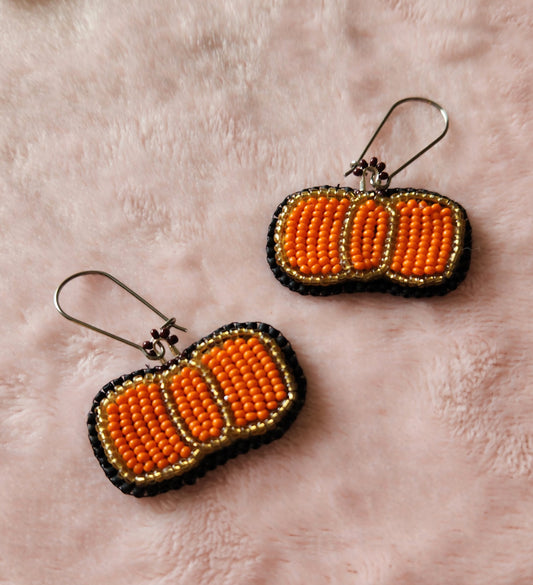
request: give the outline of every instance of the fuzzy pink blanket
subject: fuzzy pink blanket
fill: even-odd
[[[21,585],[190,584],[524,585],[533,583],[533,387],[531,315],[533,267],[531,179],[533,4],[527,0],[497,0],[253,1],[0,0],[0,185],[3,348],[0,393],[0,583]],[[140,352],[61,319],[52,305],[53,289],[71,273],[89,268],[111,272],[190,330],[179,340],[182,349],[227,322],[261,320],[279,328],[292,343],[308,381],[307,402],[291,429],[278,441],[230,461],[193,486],[151,498],[137,499],[124,495],[108,481],[94,457],[87,437],[86,416],[95,393],[108,381],[146,365]],[[416,94],[445,105],[452,121],[446,139],[395,178],[392,187],[417,187],[442,193],[466,207],[473,227],[472,265],[466,280],[449,296],[417,300],[367,293],[321,298],[302,297],[277,283],[266,262],[265,243],[272,212],[288,194],[313,185],[357,183],[342,176],[393,102]],[[67,311],[135,341],[143,341],[160,319],[109,283],[93,277],[71,284],[64,301]],[[385,131],[376,152],[394,169],[440,130],[438,113],[414,104]]]

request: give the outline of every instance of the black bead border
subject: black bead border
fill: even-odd
[[[267,324],[259,322],[238,323],[234,322],[221,327],[185,349],[179,357],[162,366],[139,370],[115,379],[104,386],[95,397],[87,419],[89,439],[96,457],[109,480],[124,493],[138,497],[152,496],[172,490],[179,489],[185,485],[192,485],[209,471],[233,458],[252,449],[256,449],[281,437],[289,428],[295,420],[305,401],[306,389],[306,380],[290,342],[275,328]],[[278,345],[290,370],[296,385],[296,395],[295,399],[276,426],[263,434],[237,440],[226,447],[208,454],[193,468],[176,477],[153,484],[141,485],[126,481],[108,461],[96,429],[96,410],[100,403],[114,388],[137,376],[165,371],[172,364],[182,359],[189,359],[198,345],[222,333],[243,328],[266,334]]]
[[[291,198],[305,191],[340,189],[355,195],[359,192],[349,187],[334,187],[326,185],[302,190],[287,196],[277,208],[274,214],[268,230],[266,251],[268,263],[277,280],[289,289],[302,295],[327,296],[345,293],[370,292],[378,292],[391,294],[397,296],[421,298],[435,296],[442,296],[456,289],[465,278],[470,266],[472,247],[472,229],[466,211],[460,204],[435,192],[412,188],[405,188],[391,189],[384,192],[385,196],[411,191],[422,194],[435,195],[451,201],[464,213],[465,231],[463,245],[456,267],[451,276],[436,284],[410,286],[384,278],[366,281],[359,281],[351,280],[336,284],[324,285],[310,285],[304,284],[294,279],[276,263],[274,238],[277,222],[280,214],[287,203]]]

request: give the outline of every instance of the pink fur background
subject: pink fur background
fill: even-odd
[[[527,0],[226,1],[0,0],[0,166],[2,338],[0,392],[0,583],[21,585],[124,584],[190,584],[523,585],[533,583],[533,387],[531,315],[533,261],[531,177],[533,5]],[[69,273],[92,268],[110,271],[190,330],[180,338],[182,348],[230,321],[265,320],[281,330],[292,343],[308,379],[308,401],[285,438],[217,469],[193,487],[142,501],[125,496],[104,477],[87,440],[86,414],[97,391],[111,379],[145,365],[139,352],[63,320],[52,307],[53,290]],[[435,99],[448,109],[452,124],[445,140],[398,176],[393,185],[434,190],[460,202],[468,211],[473,226],[473,262],[466,282],[446,298],[408,300],[373,294],[316,299],[295,295],[275,280],[265,261],[266,232],[274,209],[288,193],[319,184],[356,184],[342,175],[394,101],[415,94]],[[140,342],[160,320],[100,278],[75,282],[64,294],[66,310]],[[414,106],[403,110],[376,149],[393,169],[439,130],[439,117],[432,110]]]

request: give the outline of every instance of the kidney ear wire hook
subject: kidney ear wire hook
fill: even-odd
[[[142,297],[112,275],[102,271],[94,270],[89,270],[76,273],[65,279],[57,288],[54,295],[54,304],[58,312],[67,319],[77,324],[121,342],[139,350],[150,360],[159,360],[164,364],[165,346],[162,341],[165,341],[174,356],[178,356],[179,352],[174,345],[179,341],[177,336],[170,333],[170,328],[174,328],[186,332],[186,328],[176,324],[175,318],[169,318],[162,313]],[[63,310],[59,302],[59,297],[62,290],[66,284],[75,279],[86,275],[99,275],[108,278],[142,303],[159,316],[164,322],[160,330],[154,329],[151,330],[151,341],[146,341],[141,345],[95,326],[70,315]]]
[[[447,111],[439,104],[426,98],[420,97],[409,97],[400,100],[393,104],[376,130],[360,156],[356,161],[352,161],[350,168],[344,175],[345,177],[351,174],[361,177],[361,181],[360,190],[366,191],[366,176],[370,174],[370,184],[377,190],[383,191],[388,188],[393,177],[413,162],[438,143],[447,133],[449,126],[449,119]],[[385,163],[379,162],[375,156],[367,163],[363,158],[368,150],[394,110],[401,104],[413,101],[425,103],[437,109],[443,117],[445,124],[444,128],[440,135],[390,174],[385,171]]]

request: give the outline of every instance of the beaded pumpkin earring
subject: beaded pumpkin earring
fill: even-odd
[[[360,156],[345,174],[360,177],[360,188],[322,186],[306,189],[290,195],[280,204],[274,214],[268,233],[267,260],[275,276],[282,284],[299,293],[323,296],[347,292],[380,291],[396,295],[420,297],[445,294],[456,288],[465,277],[469,267],[471,252],[471,230],[466,212],[461,205],[437,193],[415,188],[388,189],[392,178],[442,139],[447,132],[449,124],[448,113],[436,102],[421,97],[410,97],[398,101],[391,107]],[[445,122],[445,128],[436,139],[390,174],[385,171],[385,164],[374,157],[367,161],[363,158],[392,112],[401,104],[412,101],[423,102],[439,110]],[[367,190],[367,179],[374,190]]]
[[[295,419],[304,402],[306,387],[305,378],[289,342],[281,333],[269,325],[257,322],[233,323],[223,326],[180,352],[175,347],[178,339],[171,329],[186,331],[113,276],[102,271],[90,270],[71,275],[58,286],[54,298],[55,305],[60,314],[69,320],[139,349],[148,360],[161,360],[161,365],[145,368],[120,377],[106,384],[95,397],[88,418],[89,438],[96,457],[110,481],[123,492],[137,497],[150,496],[193,483],[208,471],[236,456],[281,437]],[[161,328],[151,330],[151,340],[140,345],[75,318],[64,312],[59,303],[60,292],[68,282],[85,275],[101,275],[111,280],[157,314],[164,322]],[[168,361],[164,360],[167,348],[174,356]]]

